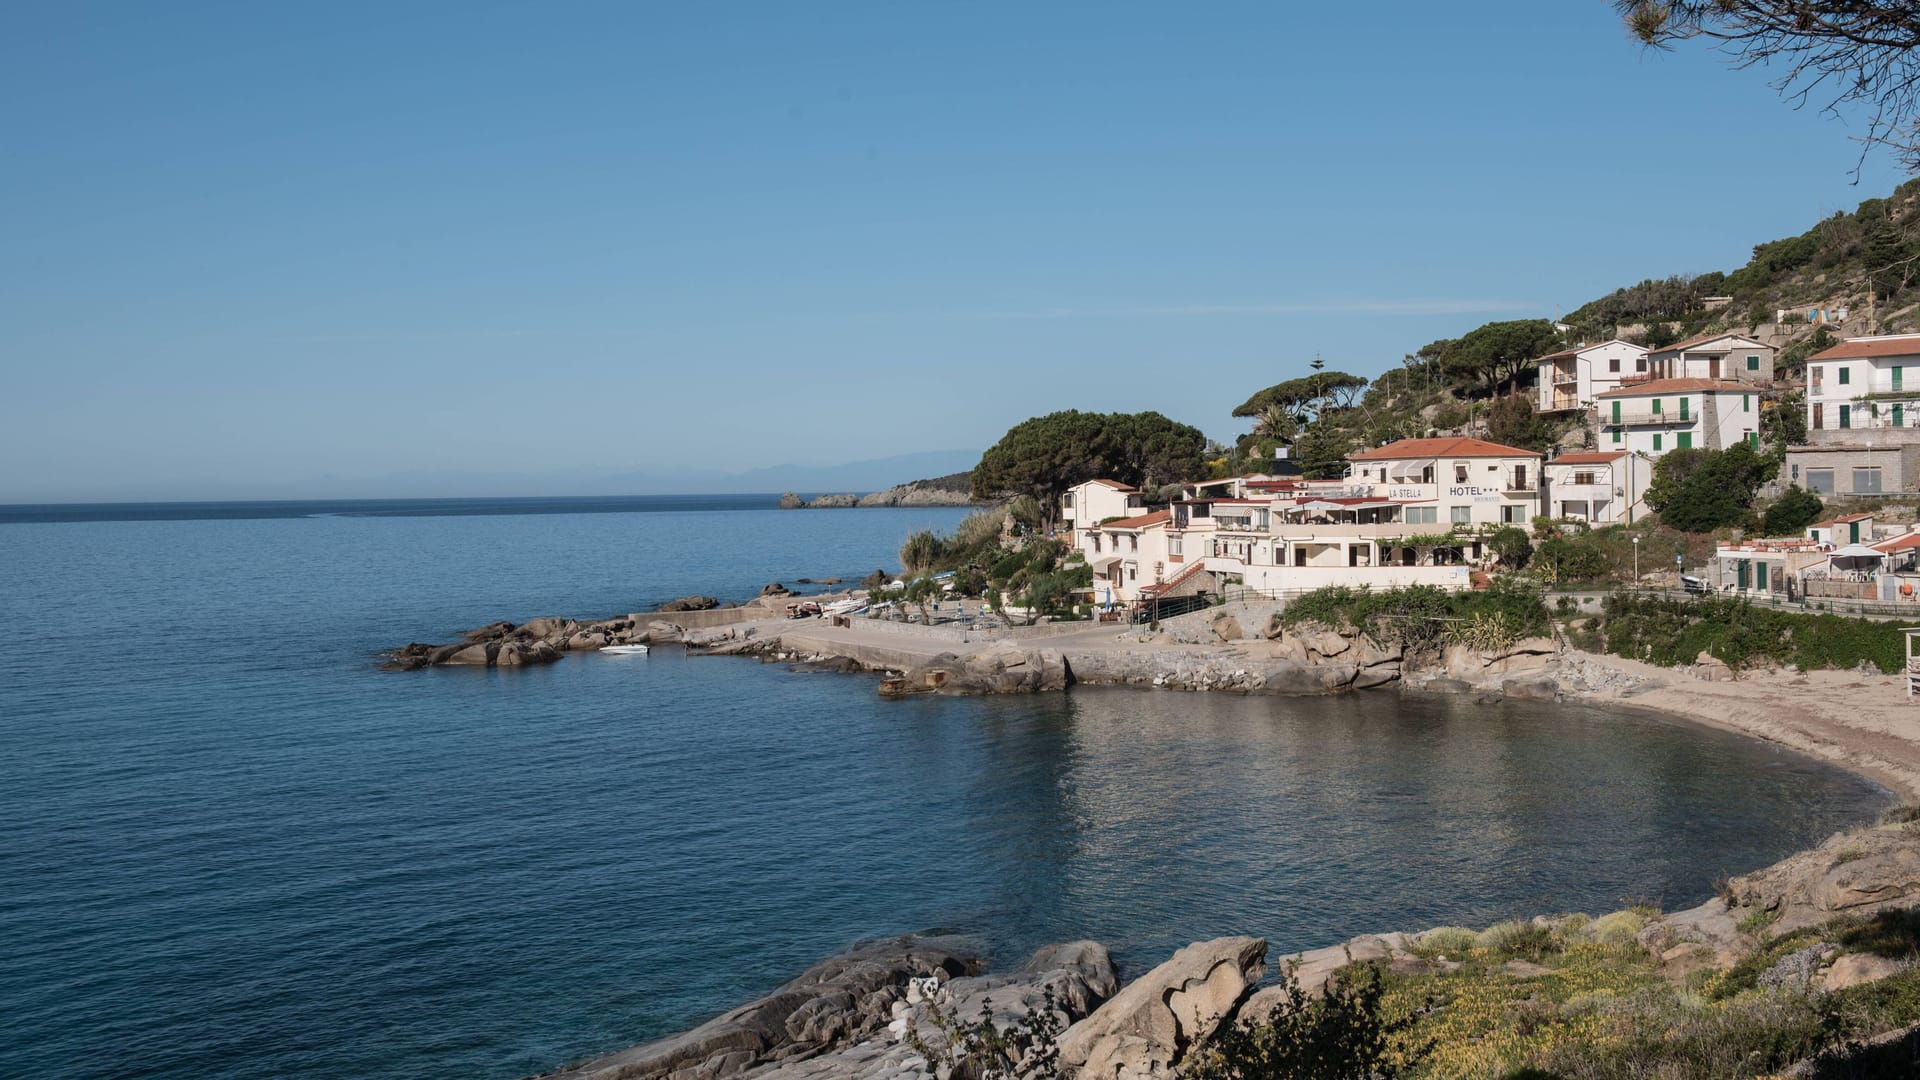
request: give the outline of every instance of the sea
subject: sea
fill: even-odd
[[[1186,942],[1234,932],[1268,936],[1275,956],[1369,932],[1704,900],[1722,877],[1760,867],[1884,809],[1890,794],[1854,776],[1767,745],[1641,712],[1374,693],[1310,700],[1092,688],[1036,697],[880,700],[874,679],[659,648],[647,657],[573,656],[541,669],[378,671],[382,650],[502,619],[616,616],[691,593],[744,601],[766,584],[891,570],[911,531],[952,528],[966,511],[935,508],[781,511],[771,496],[0,507],[0,790],[0,1077],[519,1078],[684,1029],[768,990],[824,956],[861,939],[937,928],[973,935],[1000,965],[1049,942],[1096,938],[1134,975]]]

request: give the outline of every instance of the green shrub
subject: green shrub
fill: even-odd
[[[1904,637],[1898,625],[1829,614],[1806,614],[1759,607],[1741,598],[1719,597],[1680,600],[1619,592],[1608,597],[1605,607],[1605,647],[1608,652],[1665,666],[1691,665],[1703,651],[1738,669],[1763,661],[1794,664],[1804,669],[1853,669],[1864,659],[1885,673],[1898,672],[1904,665]]]
[[[1518,958],[1537,961],[1556,951],[1552,931],[1544,926],[1538,926],[1526,921],[1509,921],[1496,924],[1478,935],[1477,944],[1498,959]]]
[[[1466,927],[1440,927],[1425,932],[1419,936],[1416,951],[1422,955],[1435,957],[1444,956],[1450,959],[1458,959],[1479,946],[1479,934]]]
[[[1647,923],[1647,919],[1636,911],[1626,910],[1608,914],[1593,921],[1583,928],[1585,936],[1598,943],[1609,945],[1623,945],[1632,943]]]
[[[1291,965],[1282,971],[1284,1002],[1267,1017],[1251,1017],[1251,1025],[1223,1024],[1209,1040],[1196,1047],[1178,1073],[1185,1080],[1338,1080],[1398,1077],[1432,1052],[1433,1043],[1413,1038],[1414,1015],[1391,1017],[1380,1007],[1385,991],[1379,966],[1365,963],[1334,974],[1320,997],[1310,997],[1299,985]]]

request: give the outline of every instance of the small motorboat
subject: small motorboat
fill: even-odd
[[[617,655],[646,655],[649,651],[649,646],[645,644],[631,644],[629,645],[610,645],[599,648],[599,652]]]

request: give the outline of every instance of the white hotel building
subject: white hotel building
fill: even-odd
[[[1470,584],[1468,563],[1483,555],[1481,535],[1505,525],[1524,526],[1541,511],[1541,455],[1468,437],[1406,440],[1350,456],[1348,477],[1337,481],[1253,480],[1226,486],[1233,495],[1182,499],[1164,510],[1075,530],[1076,545],[1093,568],[1095,601],[1107,606],[1215,590],[1225,578],[1262,593],[1299,592],[1330,585],[1389,587],[1424,584],[1459,590]]]

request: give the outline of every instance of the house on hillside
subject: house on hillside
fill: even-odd
[[[1625,385],[1601,394],[1597,414],[1599,448],[1658,457],[1669,451],[1690,448],[1722,450],[1740,443],[1759,449],[1760,397],[1753,385],[1698,378],[1665,378]]]
[[[1920,334],[1852,337],[1808,358],[1806,402],[1809,443],[1858,441],[1861,437],[1841,432],[1885,432],[1881,445],[1909,441],[1920,442],[1920,417],[1915,416],[1915,407],[1920,404]]]
[[[1814,523],[1805,529],[1805,538],[1815,543],[1835,548],[1853,544],[1871,543],[1875,535],[1875,519],[1868,513],[1848,514]]]
[[[1603,524],[1630,522],[1645,512],[1644,497],[1653,473],[1652,463],[1624,450],[1563,454],[1544,463],[1543,503],[1546,515],[1553,518]]]
[[[1074,486],[1061,496],[1060,519],[1068,543],[1073,544],[1075,532],[1105,520],[1136,515],[1144,510],[1144,497],[1136,487],[1105,479],[1093,479]]]
[[[1599,393],[1615,388],[1624,380],[1647,374],[1648,349],[1614,338],[1594,345],[1584,345],[1545,356],[1536,361],[1539,369],[1537,409],[1542,413],[1570,411],[1590,407]]]
[[[1649,350],[1647,357],[1648,373],[1652,380],[1697,379],[1770,386],[1774,383],[1777,349],[1743,334],[1720,332],[1706,334],[1664,347]]]

